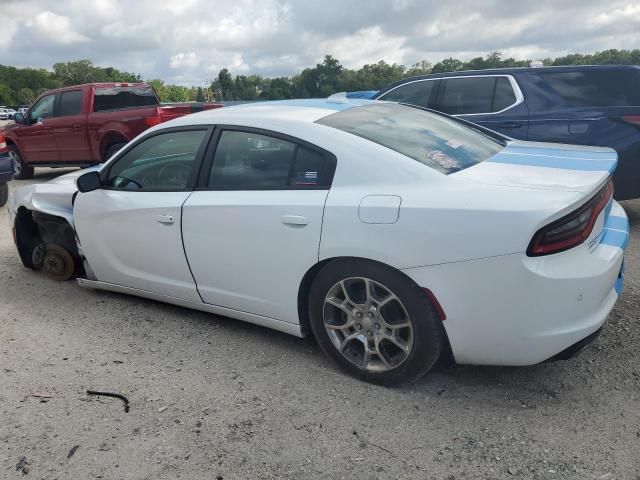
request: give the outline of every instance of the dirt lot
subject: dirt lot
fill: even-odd
[[[56,283],[21,266],[12,242],[6,212],[0,212],[0,410],[0,478],[75,479],[229,479],[260,478],[469,479],[492,478],[597,479],[640,479],[640,200],[624,204],[633,224],[631,243],[627,252],[626,287],[600,339],[579,357],[569,361],[524,368],[455,367],[430,375],[410,388],[390,389],[364,384],[342,374],[329,365],[315,343],[240,322],[131,297],[82,289],[73,282]],[[86,396],[87,389],[121,392],[131,400],[131,411],[125,414],[121,400]],[[35,182],[53,177],[52,171],[39,169]],[[51,399],[28,396],[36,392],[51,394]]]

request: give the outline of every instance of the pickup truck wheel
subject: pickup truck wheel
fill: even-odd
[[[2,183],[4,184],[0,184],[0,207],[4,206],[7,202],[9,193],[8,184],[6,183]]]
[[[106,161],[110,158],[118,151],[127,144],[125,143],[117,143],[110,146],[106,149],[105,154],[104,161]]]
[[[8,154],[11,159],[13,164],[14,174],[14,179],[20,180],[32,178],[34,174],[34,167],[29,166],[25,164],[17,148],[13,145],[9,145],[8,148],[9,151]]]

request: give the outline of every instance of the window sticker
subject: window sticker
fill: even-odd
[[[298,172],[296,176],[294,184],[297,185],[302,185],[313,186],[318,184],[318,171],[307,171],[305,172]]]

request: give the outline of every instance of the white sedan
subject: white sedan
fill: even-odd
[[[394,103],[329,99],[272,102],[225,108],[183,117],[147,130],[101,166],[18,189],[9,204],[18,251],[24,265],[61,280],[76,277],[81,286],[136,295],[247,321],[299,336],[313,334],[326,354],[349,373],[368,381],[391,384],[414,380],[428,371],[443,355],[463,364],[528,365],[575,354],[598,334],[622,289],[624,251],[630,230],[625,212],[612,196],[611,176],[618,159],[611,149],[515,141],[445,115]]]

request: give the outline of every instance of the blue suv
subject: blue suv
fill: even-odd
[[[617,200],[640,198],[640,66],[602,66],[577,66],[530,68],[510,68],[476,71],[468,71],[428,75],[404,79],[374,94],[371,98],[412,104],[454,115],[517,139],[536,141],[601,146],[613,148],[618,152],[619,160],[614,179]]]

